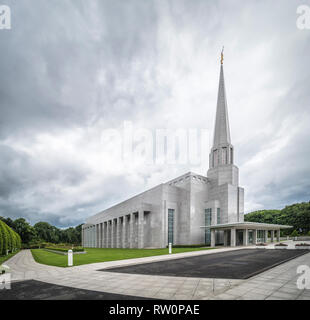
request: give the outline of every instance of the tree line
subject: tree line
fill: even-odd
[[[300,235],[310,235],[310,202],[303,202],[301,203],[297,203],[287,206],[281,210],[261,210],[252,212],[245,215],[244,217],[244,221],[276,224],[290,225],[294,228],[288,229],[282,231],[284,236],[289,235],[295,236]]]
[[[23,218],[19,218],[15,220],[8,218],[0,217],[0,221],[2,221],[17,233],[20,237],[23,244],[31,246],[43,242],[56,243],[65,243],[77,245],[81,245],[81,230],[82,224],[76,227],[72,227],[64,229],[56,228],[58,227],[53,226],[46,222],[39,222],[32,226],[32,225]]]

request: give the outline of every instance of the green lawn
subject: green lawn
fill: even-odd
[[[78,254],[74,255],[74,266],[80,265],[101,262],[136,258],[154,256],[168,254],[168,249],[118,249],[104,248],[100,249],[92,248],[86,248],[87,254]],[[68,256],[46,251],[42,249],[32,249],[31,251],[34,258],[36,262],[43,264],[61,267],[67,267]],[[212,249],[203,247],[204,248],[173,248],[173,253],[177,253],[195,251]]]
[[[19,252],[20,251],[17,251],[13,253],[9,253],[8,255],[4,256],[0,256],[0,265],[2,264],[9,259]]]

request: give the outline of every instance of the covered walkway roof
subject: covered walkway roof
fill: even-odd
[[[270,224],[266,223],[248,222],[237,222],[235,223],[231,223],[221,224],[206,226],[201,226],[201,228],[214,229],[229,229],[233,228],[238,229],[260,229],[269,230],[286,229],[293,228],[293,227],[288,225]]]

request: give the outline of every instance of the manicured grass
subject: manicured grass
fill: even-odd
[[[168,248],[160,249],[118,249],[104,248],[100,249],[92,248],[84,248],[88,252],[85,254],[78,254],[74,255],[74,264],[75,266],[79,265],[102,262],[145,257],[161,255],[168,254]],[[43,264],[54,266],[63,267],[67,267],[68,256],[66,256],[51,252],[46,251],[42,249],[32,249],[31,251],[34,258],[36,262]],[[207,250],[212,248],[173,248],[173,253],[177,253],[194,251]]]
[[[9,259],[19,252],[19,250],[13,253],[9,253],[8,255],[4,256],[0,256],[0,265],[2,264]]]

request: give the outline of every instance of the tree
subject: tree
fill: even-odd
[[[23,218],[19,218],[14,221],[15,229],[15,230],[20,236],[23,243],[28,243],[33,240],[37,238],[36,230]]]
[[[249,213],[245,215],[245,221],[268,223],[280,224],[293,226],[294,230],[295,230],[301,234],[307,234],[310,230],[310,202],[303,202],[287,206],[281,210],[262,210]],[[292,230],[283,230],[283,235],[289,235]]]
[[[290,236],[293,237],[297,237],[299,235],[297,231],[298,230],[294,230],[291,234]]]
[[[19,235],[1,220],[0,221],[0,255],[6,255],[8,251],[12,252],[21,247],[21,244]]]

